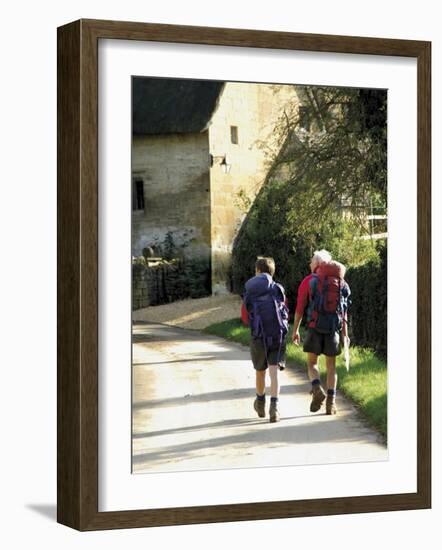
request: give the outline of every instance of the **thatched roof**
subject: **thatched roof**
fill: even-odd
[[[215,109],[224,84],[223,82],[174,79],[166,78],[134,77],[132,81],[132,88],[133,108],[132,112],[133,122],[133,135],[169,134],[174,133],[195,133],[203,131],[207,126]]]

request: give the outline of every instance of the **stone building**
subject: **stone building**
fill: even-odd
[[[132,255],[140,255],[143,248],[150,246],[160,254],[172,244],[185,258],[205,260],[211,272],[211,293],[216,294],[228,291],[232,244],[246,213],[240,202],[241,196],[252,200],[264,182],[269,166],[269,155],[276,149],[275,124],[286,108],[291,110],[298,103],[294,86],[230,82],[200,81],[136,77],[133,81],[132,190],[133,195],[132,244]]]

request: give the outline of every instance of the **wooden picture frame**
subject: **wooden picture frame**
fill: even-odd
[[[430,42],[309,34],[93,20],[80,20],[58,28],[58,385],[58,460],[58,522],[82,531],[91,530],[338,514],[426,508],[431,507],[431,306],[431,238],[430,229],[431,183],[430,174],[431,106],[431,46]],[[417,382],[417,493],[412,493],[221,505],[105,512],[98,512],[98,211],[97,168],[98,146],[98,43],[99,39],[116,39],[227,46],[410,57],[417,59],[418,82],[417,205],[417,263],[419,288],[417,336],[418,373]]]

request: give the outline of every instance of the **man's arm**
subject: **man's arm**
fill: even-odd
[[[308,277],[301,282],[298,290],[297,301],[295,313],[294,326],[293,331],[292,340],[296,345],[300,345],[300,338],[299,329],[303,316],[304,310],[308,303],[309,291],[309,286]]]
[[[341,333],[342,331],[342,337],[345,339],[348,335],[348,326],[347,328],[348,323],[347,316],[348,315],[344,314],[342,322],[342,328]]]
[[[297,345],[301,344],[300,343],[300,337],[299,330],[300,324],[302,320],[303,314],[296,311],[295,315],[293,333],[292,337],[292,341]]]

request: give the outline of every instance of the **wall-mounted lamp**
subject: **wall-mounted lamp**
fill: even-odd
[[[227,162],[227,155],[225,154],[222,156],[215,156],[211,154],[210,155],[210,165],[212,168],[215,163],[215,161],[219,161],[218,163],[221,167],[223,171],[225,174],[229,173],[231,168],[231,164]]]

